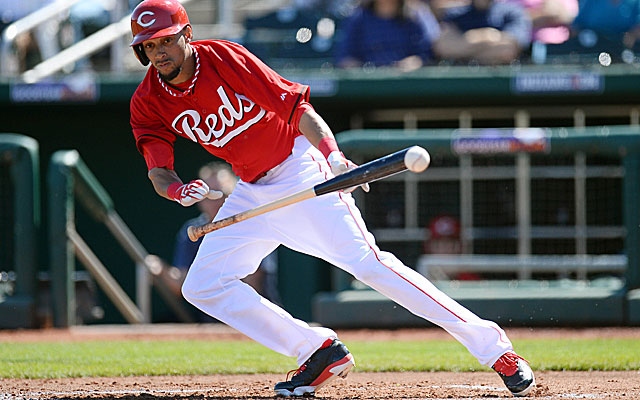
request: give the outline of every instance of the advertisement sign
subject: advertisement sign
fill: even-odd
[[[31,84],[23,83],[16,83],[11,85],[10,90],[10,98],[13,103],[69,103],[78,102],[91,103],[96,102],[99,96],[99,86],[96,82],[94,76],[83,74],[65,76],[65,77],[59,80],[51,80],[43,81]]]
[[[533,153],[544,152],[548,152],[550,148],[549,132],[548,129],[538,128],[518,128],[500,129],[494,128],[492,129],[463,129],[454,131],[452,138],[452,151],[457,154],[499,154],[523,152]]]
[[[604,89],[604,80],[603,76],[597,73],[589,72],[537,72],[535,73],[519,73],[511,80],[511,89],[513,93],[518,94],[564,93],[601,93]]]

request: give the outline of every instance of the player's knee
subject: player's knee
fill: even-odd
[[[194,305],[200,301],[206,298],[211,297],[212,292],[215,292],[215,288],[207,287],[202,284],[202,279],[196,276],[188,275],[187,276],[181,287],[182,296],[190,303]]]
[[[201,303],[206,302],[211,305],[215,303],[220,294],[224,292],[224,287],[219,279],[209,279],[211,276],[204,277],[197,274],[188,274],[181,288],[182,295],[186,301],[196,306]],[[211,282],[206,285],[202,282]]]
[[[194,289],[195,289],[191,283],[189,282],[193,281],[187,277],[183,283],[181,288],[181,292],[184,299],[189,302],[193,304],[193,300],[195,296]]]
[[[399,267],[403,266],[401,262],[390,253],[383,252],[377,253],[372,252],[363,259],[358,268],[353,268],[352,273],[355,278],[363,283],[374,282],[378,281],[382,279],[386,280],[395,275],[389,273]]]

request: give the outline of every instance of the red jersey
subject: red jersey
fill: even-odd
[[[309,92],[308,86],[286,80],[266,65],[242,46],[235,43],[218,40],[197,41],[191,44],[197,53],[200,65],[195,84],[189,93],[182,97],[176,97],[168,92],[181,93],[160,79],[155,68],[151,66],[142,82],[135,91],[131,101],[131,123],[138,150],[144,155],[148,168],[161,167],[173,169],[173,146],[176,136],[182,136],[200,144],[210,153],[229,162],[236,174],[244,181],[251,182],[286,159],[292,150],[295,138],[301,134],[298,129],[299,120],[304,112],[313,108],[308,102]]]

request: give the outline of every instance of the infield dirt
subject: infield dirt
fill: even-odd
[[[0,379],[0,400],[35,399],[129,399],[152,400],[187,399],[273,399],[273,384],[284,378],[284,374],[133,377],[47,379]],[[468,399],[511,398],[497,375],[491,372],[429,372],[373,373],[358,372],[356,367],[346,380],[339,379],[336,383],[319,391],[315,398],[322,399]],[[198,325],[102,326],[77,327],[69,330],[50,329],[46,330],[0,331],[0,342],[30,341],[65,341],[129,339],[158,340],[193,338],[219,340],[250,340],[223,325]],[[640,399],[640,371],[594,371],[580,372],[536,371],[537,386],[529,397],[539,399],[607,399],[611,398]],[[533,329],[506,329],[511,339],[551,337],[574,338],[640,338],[640,328],[566,329]],[[345,341],[356,340],[411,340],[450,339],[448,333],[436,328],[419,329],[338,331],[339,336]]]

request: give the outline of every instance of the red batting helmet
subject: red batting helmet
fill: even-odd
[[[459,237],[460,233],[460,225],[459,221],[455,218],[450,216],[445,215],[441,215],[431,220],[428,226],[432,238],[455,238]]]
[[[181,31],[186,26],[190,24],[186,11],[182,5],[176,0],[144,0],[135,8],[131,15],[131,29],[133,36],[133,40],[130,45],[134,50],[135,54],[143,65],[148,65],[149,61],[142,46],[143,41],[155,38],[173,35]]]

